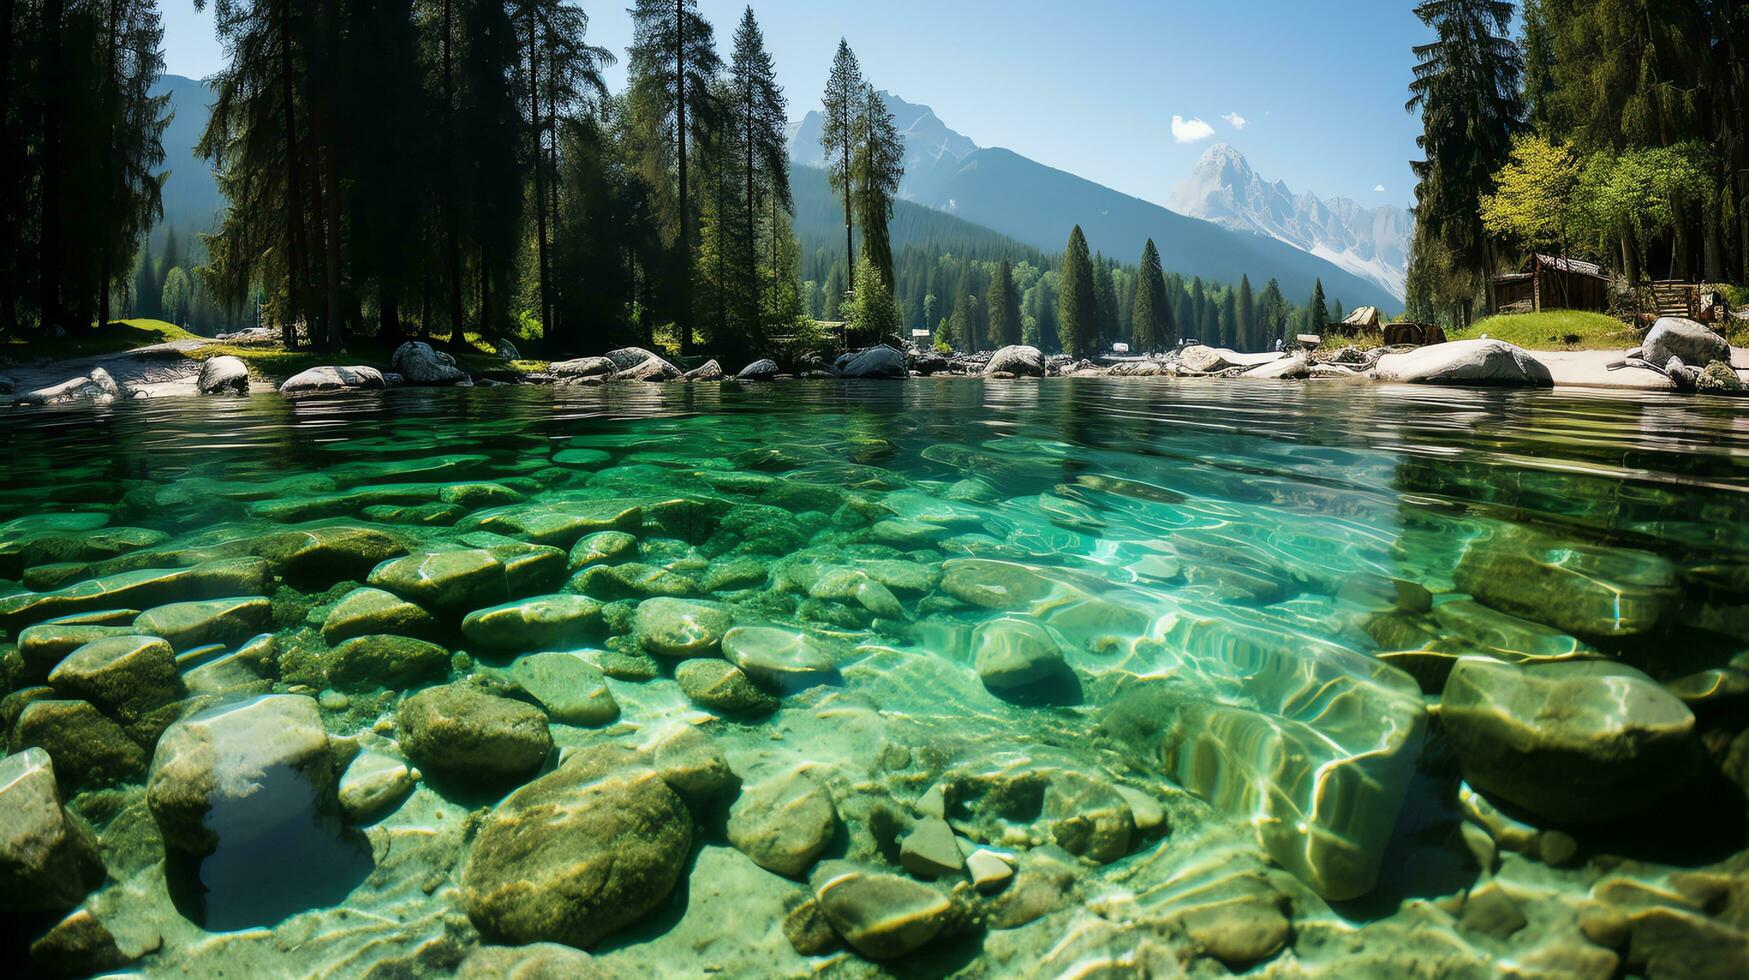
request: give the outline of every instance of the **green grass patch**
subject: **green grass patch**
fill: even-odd
[[[1476,321],[1466,330],[1448,332],[1450,340],[1475,339],[1483,336],[1508,342],[1529,350],[1624,350],[1639,346],[1641,336],[1634,327],[1604,314],[1567,310],[1553,310],[1536,313],[1492,316]]]
[[[182,340],[198,340],[203,339],[167,321],[149,319],[116,320],[83,334],[51,338],[19,339],[0,344],[0,357],[15,360],[42,358],[55,359],[83,358],[126,351],[148,346]]]

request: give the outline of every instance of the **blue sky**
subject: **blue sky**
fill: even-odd
[[[817,104],[839,36],[847,37],[871,82],[911,102],[931,105],[946,124],[985,146],[1000,146],[1148,200],[1162,202],[1209,144],[1221,140],[1235,144],[1264,178],[1285,180],[1293,190],[1352,198],[1364,204],[1411,204],[1410,160],[1419,123],[1403,110],[1412,59],[1409,48],[1427,35],[1404,0],[1056,0],[757,0],[754,5],[796,118]],[[210,12],[197,16],[190,0],[165,0],[166,61],[172,73],[201,77],[222,65],[222,53],[211,35]],[[585,2],[593,41],[622,55],[632,33],[625,0]],[[746,0],[699,0],[725,56]],[[609,76],[615,88],[623,83],[624,60]]]

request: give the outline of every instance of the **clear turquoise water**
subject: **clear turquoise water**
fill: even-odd
[[[0,596],[13,632],[43,617],[28,597],[133,568],[172,568],[253,553],[249,543],[292,527],[369,527],[409,553],[509,545],[480,531],[571,549],[579,535],[483,519],[480,511],[543,512],[602,497],[643,505],[635,561],[683,582],[663,590],[722,605],[738,625],[772,625],[815,638],[838,665],[832,678],[768,691],[782,706],[754,718],[701,706],[679,690],[667,657],[652,680],[608,676],[621,715],[609,725],[549,724],[556,751],[641,741],[677,722],[712,738],[746,786],[775,768],[810,768],[835,799],[841,831],[823,856],[902,876],[892,846],[931,785],[958,787],[954,829],[1027,869],[1031,850],[1061,847],[1076,883],[1052,886],[1062,908],[1003,930],[991,896],[909,959],[923,972],[1079,965],[1160,945],[1197,957],[1183,925],[1210,859],[1263,874],[1290,902],[1293,931],[1262,956],[1285,969],[1335,969],[1334,926],[1372,929],[1375,966],[1436,955],[1408,937],[1415,899],[1456,901],[1484,880],[1460,827],[1478,818],[1438,717],[1445,675],[1462,655],[1517,665],[1591,657],[1629,665],[1684,696],[1708,753],[1701,798],[1730,799],[1726,746],[1744,729],[1749,639],[1749,414],[1726,400],[1309,384],[1277,387],[1081,379],[987,383],[964,381],[406,391],[338,397],[139,401],[98,409],[16,411],[0,432]],[[111,880],[95,901],[114,932],[151,930],[163,940],[139,965],[166,972],[215,968],[205,934],[255,926],[220,947],[239,964],[293,935],[326,937],[299,947],[292,973],[413,960],[440,974],[492,935],[459,894],[471,843],[431,829],[475,810],[477,822],[515,785],[464,788],[430,776],[387,812],[330,829],[355,843],[314,874],[238,848],[160,863],[139,774],[62,787],[70,807],[98,830]],[[600,965],[628,972],[809,968],[776,927],[797,884],[746,863],[723,833],[725,800],[698,808],[683,883],[594,950]],[[1657,801],[1596,828],[1541,817],[1493,794],[1533,834],[1559,828],[1581,844],[1570,862],[1507,861],[1533,925],[1500,938],[1448,928],[1468,967],[1574,940],[1573,909],[1615,859],[1647,862],[1640,881],[1695,868],[1741,881],[1742,804],[1681,816]],[[280,660],[230,696],[324,692],[322,621],[370,566],[275,562],[269,589]],[[515,669],[520,651],[473,643],[448,624],[449,672],[322,696],[322,722],[332,740],[394,739],[397,703],[417,688]],[[611,605],[597,634],[561,645],[590,657],[639,651],[629,623],[646,587],[564,574],[512,585],[506,598],[578,590]],[[995,620],[1041,628],[1063,663],[1015,687],[980,681],[978,654]],[[1157,828],[1131,803],[1120,842],[1087,844],[1075,820],[1111,809],[1114,787],[1146,794],[1166,810]],[[1035,814],[978,809],[991,780],[1036,771],[1049,789]],[[239,903],[252,869],[284,881],[284,902]],[[814,960],[855,974],[867,959],[842,948]],[[446,841],[392,861],[385,841]],[[223,654],[223,646],[183,657],[184,672]],[[849,570],[845,588],[817,584],[831,570]],[[755,927],[721,919],[738,901]],[[470,496],[442,492],[457,484],[495,484]],[[731,587],[705,585],[740,560]],[[153,532],[119,542],[98,528]],[[1133,924],[1172,921],[1149,940]],[[12,689],[41,684],[13,667]],[[183,714],[212,704],[191,693]]]

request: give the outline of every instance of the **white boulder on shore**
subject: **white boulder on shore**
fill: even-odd
[[[104,368],[96,367],[86,376],[73,378],[59,384],[35,390],[24,395],[17,402],[22,405],[51,405],[75,403],[83,401],[104,404],[133,396],[133,392],[121,385]]]
[[[197,378],[197,390],[202,394],[247,394],[249,387],[249,377],[247,368],[243,361],[233,356],[219,356],[203,363]]]
[[[318,366],[299,373],[283,382],[279,389],[282,394],[299,394],[312,392],[357,389],[381,389],[387,386],[384,375],[376,369],[368,366]]]
[[[669,361],[646,349],[633,347],[610,350],[605,356],[615,367],[619,376],[627,379],[657,382],[673,380],[683,377],[684,372]]]
[[[549,365],[549,370],[563,380],[575,382],[598,382],[612,379],[618,372],[615,362],[606,357],[581,357],[564,361],[554,362]]]
[[[1691,319],[1675,317],[1663,317],[1656,321],[1645,338],[1639,356],[1656,367],[1665,368],[1671,358],[1679,358],[1684,364],[1702,367],[1714,361],[1731,362],[1731,349],[1725,338],[1705,325]]]
[[[1389,383],[1402,383],[1552,387],[1554,382],[1548,368],[1522,348],[1500,340],[1476,339],[1454,341],[1417,348],[1406,352],[1386,354],[1379,358],[1374,370],[1376,380]]]
[[[1035,347],[1024,345],[1011,345],[999,349],[992,354],[983,371],[985,375],[1005,374],[1020,377],[1042,377],[1045,373],[1045,360],[1041,351]]]

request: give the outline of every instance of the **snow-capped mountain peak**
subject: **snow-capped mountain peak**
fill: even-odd
[[[1264,181],[1235,147],[1222,142],[1207,149],[1191,174],[1175,187],[1166,201],[1170,210],[1238,230],[1269,236],[1324,259],[1380,285],[1396,297],[1403,298],[1412,218],[1404,209],[1390,205],[1366,207],[1343,197],[1325,201],[1308,192],[1294,193],[1283,181]]]

